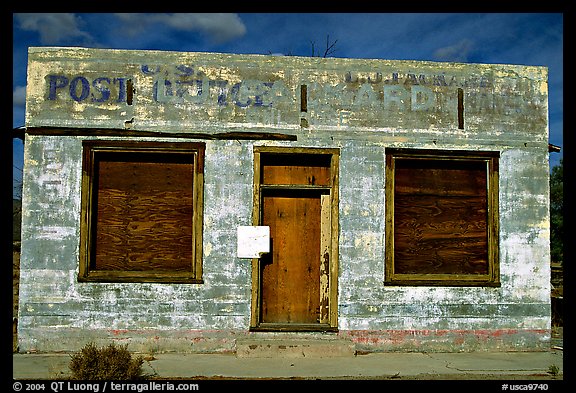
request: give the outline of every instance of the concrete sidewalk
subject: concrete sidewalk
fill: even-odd
[[[474,379],[506,379],[563,380],[563,351],[552,349],[545,352],[485,352],[463,353],[374,353],[349,357],[301,358],[276,357],[270,358],[258,357],[246,358],[238,357],[233,354],[186,354],[166,353],[147,357],[142,369],[149,379],[355,379],[438,379],[451,380]],[[13,378],[22,380],[29,379],[65,379],[70,377],[69,368],[70,354],[13,354]]]

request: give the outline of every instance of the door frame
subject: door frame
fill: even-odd
[[[330,156],[330,210],[329,237],[327,244],[329,249],[328,272],[328,286],[327,290],[328,310],[325,322],[313,324],[280,324],[262,323],[260,319],[261,311],[261,267],[259,258],[252,259],[252,270],[251,275],[252,281],[250,330],[257,331],[338,331],[338,274],[339,194],[339,163],[340,149],[336,148],[281,147],[254,146],[253,201],[252,224],[256,226],[261,225],[262,192],[261,183],[261,154],[286,154],[290,155],[307,154]]]

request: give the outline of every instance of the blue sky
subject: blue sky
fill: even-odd
[[[328,36],[330,43],[336,41],[335,50],[330,57],[398,60],[422,60],[455,62],[546,66],[549,70],[549,105],[550,143],[563,147],[563,13],[258,13],[254,14],[214,13],[78,13],[25,13],[13,15],[13,127],[24,126],[27,52],[29,46],[74,46],[121,49],[193,51],[247,54],[280,54],[304,56],[313,55],[312,47],[323,52]],[[18,180],[23,164],[23,146],[20,140],[13,140],[13,177]],[[550,155],[550,166],[557,165],[564,151]]]

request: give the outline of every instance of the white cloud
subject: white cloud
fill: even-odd
[[[176,30],[193,32],[194,31],[204,33],[214,42],[224,42],[242,36],[246,33],[246,27],[238,15],[230,13],[135,13],[120,13],[115,15],[122,21],[122,31],[126,34],[133,36],[143,31],[152,24],[160,23]]]
[[[468,56],[473,46],[473,44],[471,40],[465,38],[461,40],[457,43],[453,45],[442,47],[435,50],[433,56],[437,59],[443,61],[464,62],[468,62]]]
[[[61,43],[78,38],[88,41],[92,41],[90,34],[80,29],[81,19],[73,13],[20,13],[14,15],[21,29],[29,31],[35,31],[39,33],[41,44],[46,45]]]
[[[17,86],[13,91],[13,106],[25,106],[26,96],[26,87],[24,86]]]

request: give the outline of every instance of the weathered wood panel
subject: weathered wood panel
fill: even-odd
[[[396,161],[394,206],[394,254],[395,272],[401,274],[488,274],[487,197],[487,185],[486,162],[480,161],[403,159]]]
[[[330,186],[330,156],[320,156],[316,155],[300,154],[296,160],[292,155],[281,154],[279,155],[267,155],[262,163],[262,184],[280,184],[303,185],[309,185]]]
[[[166,160],[159,162],[157,154],[154,159],[146,155],[140,158],[125,156],[125,161],[112,161],[100,160],[97,167],[98,181],[95,255],[92,268],[97,270],[162,271],[190,271],[193,254],[193,163]]]
[[[283,190],[271,190],[263,198],[263,225],[269,225],[272,244],[272,250],[262,261],[262,323],[315,323],[319,322],[320,292],[319,288],[320,262],[320,196],[318,192],[287,191]]]
[[[320,250],[320,319],[319,323],[329,323],[330,299],[330,264],[332,236],[331,203],[330,204],[331,196],[329,195],[321,195],[321,217]]]

